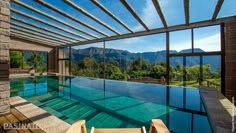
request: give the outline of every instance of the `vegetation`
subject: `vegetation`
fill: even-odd
[[[10,51],[10,67],[13,68],[22,68],[20,69],[29,68],[33,68],[34,66],[34,53],[32,52],[24,52],[24,56],[23,57],[22,51]],[[44,52],[36,52],[36,71],[39,72],[45,72],[47,71],[47,67],[46,56]]]
[[[152,63],[142,58],[137,58],[129,62],[128,62],[126,66],[120,66],[119,62],[114,59],[108,59],[104,68],[103,62],[98,62],[95,58],[91,57],[87,57],[85,58],[84,58],[79,62],[72,61],[72,74],[75,75],[90,77],[101,78],[105,75],[105,77],[109,79],[120,80],[136,79],[140,79],[144,77],[148,77],[157,79],[161,79],[161,77],[165,77],[166,75],[166,63],[164,62],[156,63]],[[202,80],[200,77],[200,67],[199,65],[195,65],[190,67],[188,66],[185,67],[186,73],[186,86],[189,86],[194,87],[198,86],[201,81],[202,84],[206,84],[206,81],[203,81],[203,79],[210,79],[212,82],[221,83],[219,82],[220,74],[220,69],[219,69],[215,72],[211,72],[211,66],[209,65],[203,65],[202,68],[203,78]],[[170,65],[170,78],[171,84],[181,86],[183,85],[183,75],[184,67],[180,65],[174,66]]]
[[[19,51],[10,51],[10,59],[11,63],[10,61],[10,67],[13,68],[22,68],[23,66],[22,53]]]

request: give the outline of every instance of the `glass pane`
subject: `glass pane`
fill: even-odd
[[[69,58],[69,54],[70,50],[69,47],[65,47],[63,48],[59,48],[59,59],[68,59]]]
[[[36,71],[40,73],[47,72],[47,52],[36,52],[36,62],[37,60],[36,66],[37,70]]]
[[[191,24],[193,22],[208,20],[210,20],[212,17],[218,0],[207,0],[209,1],[203,0],[191,0],[189,1],[190,3],[189,2],[190,6],[189,4],[190,8],[189,6],[190,14],[190,20]]]
[[[216,55],[212,56],[203,56],[203,81],[204,79],[203,85],[208,86],[206,85],[211,85],[209,86],[216,88],[220,93],[221,85],[221,56],[219,55]]]
[[[170,60],[170,84],[173,85],[179,86],[183,86],[183,57],[171,57]]]
[[[158,0],[159,3],[162,10],[164,16],[167,22],[167,25],[170,26],[181,24],[184,24],[185,22],[184,5],[184,1],[182,0]]]
[[[10,68],[22,68],[23,66],[23,60],[22,51],[14,51],[10,50]]]
[[[191,39],[191,30],[180,30],[182,31],[178,31],[170,32],[170,51],[171,49],[170,53],[190,53],[192,52]]]
[[[197,87],[199,86],[200,78],[200,57],[198,56],[190,56],[186,57],[186,75],[187,73],[186,78],[186,86],[189,87]]]
[[[64,48],[59,48],[59,59],[64,59]]]
[[[156,83],[161,83],[162,80],[165,85],[166,63],[165,65],[166,60],[165,43],[165,34],[155,34],[157,35],[152,35],[132,38],[106,42],[106,62],[107,70],[106,74],[108,79],[122,80],[126,80],[135,82]]]
[[[200,52],[217,51],[221,51],[221,47],[220,32],[220,26],[218,25],[214,26],[212,26],[200,28],[195,28],[194,31],[194,52]]]
[[[223,3],[223,4],[219,13],[217,17],[218,18],[220,18],[232,16],[236,15],[236,10],[235,6],[236,8],[236,4],[235,0],[225,0]]]
[[[59,73],[65,75],[69,75],[69,60],[60,60],[58,61],[59,65],[59,69],[58,67],[59,70]]]
[[[24,68],[33,68],[34,66],[34,52],[30,51],[23,51],[24,55]]]
[[[76,46],[72,47],[72,75],[82,76],[86,77],[103,78],[103,72],[102,74],[103,66],[103,59],[104,61],[103,54],[103,43],[97,43],[93,44],[90,44],[86,45]]]

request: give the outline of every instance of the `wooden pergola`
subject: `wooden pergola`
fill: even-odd
[[[236,16],[220,18],[216,18],[219,12],[224,1],[225,0],[218,0],[217,4],[212,15],[212,18],[209,20],[198,22],[190,23],[189,0],[184,0],[185,23],[180,25],[168,26],[165,17],[163,13],[162,8],[157,0],[152,0],[152,2],[161,21],[162,21],[163,27],[154,29],[150,29],[135,11],[132,6],[127,0],[119,0],[122,4],[144,29],[145,30],[136,32],[125,23],[116,16],[106,7],[97,0],[92,0],[90,1],[115,21],[126,29],[128,33],[123,34],[119,32],[113,27],[106,23],[101,20],[75,3],[70,0],[64,0],[65,3],[69,5],[77,11],[83,14],[87,17],[106,28],[108,30],[115,34],[114,35],[110,35],[100,30],[93,26],[86,23],[64,11],[51,4],[50,4],[43,0],[34,0],[39,4],[53,11],[58,13],[71,20],[85,27],[91,31],[93,31],[93,33],[82,29],[67,22],[60,18],[53,16],[46,12],[40,10],[36,8],[32,5],[30,5],[19,0],[11,0],[11,2],[15,3],[36,13],[43,16],[48,18],[56,22],[71,28],[73,31],[60,26],[52,22],[46,21],[42,19],[28,14],[16,9],[11,8],[11,12],[15,13],[33,20],[43,24],[57,29],[64,32],[60,32],[52,30],[26,20],[12,16],[11,15],[11,20],[23,23],[24,25],[15,22],[11,22],[11,36],[20,37],[33,41],[35,41],[58,47],[73,46],[86,44],[107,41],[120,39],[141,36],[160,33],[193,28],[206,26],[224,23],[229,21],[236,20]],[[45,32],[39,31],[44,30]],[[99,34],[100,36],[96,35]]]

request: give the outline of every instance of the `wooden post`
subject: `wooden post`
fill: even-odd
[[[170,69],[170,65],[169,61],[170,63],[169,49],[169,32],[166,32],[166,84],[169,85],[170,81],[170,71],[169,73]]]
[[[37,55],[36,57],[36,51],[34,51],[34,69],[36,74],[37,70],[37,57],[36,59]]]
[[[224,29],[224,25],[222,22],[220,29],[221,27],[220,31],[221,29],[221,92],[224,96],[225,94],[225,87],[226,89],[225,82],[225,34]]]
[[[203,77],[203,58],[204,57],[200,56],[200,71],[199,80],[199,84],[202,85]]]

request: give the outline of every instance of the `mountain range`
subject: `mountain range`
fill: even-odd
[[[139,57],[141,57],[148,61],[152,63],[165,62],[166,62],[166,50],[159,51],[153,52],[133,53],[126,50],[122,50],[106,48],[105,50],[105,54],[106,60],[108,63],[111,59],[114,61],[119,62],[121,66],[124,66],[129,62]],[[72,59],[74,62],[78,62],[82,60],[85,57],[94,57],[98,62],[102,62],[103,60],[103,48],[91,47],[90,48],[80,49],[73,49],[72,47]],[[203,64],[209,64],[211,67],[211,71],[214,72],[221,66],[220,60],[220,56],[215,55],[217,56],[203,56]],[[191,67],[191,66],[200,64],[200,57],[198,56],[190,56],[186,57],[186,65]],[[170,60],[170,64],[174,66],[181,65],[183,65],[183,57],[171,57]],[[187,49],[180,51],[170,50],[170,53],[191,53],[191,49]],[[196,52],[205,52],[201,49],[197,48],[193,50]]]

